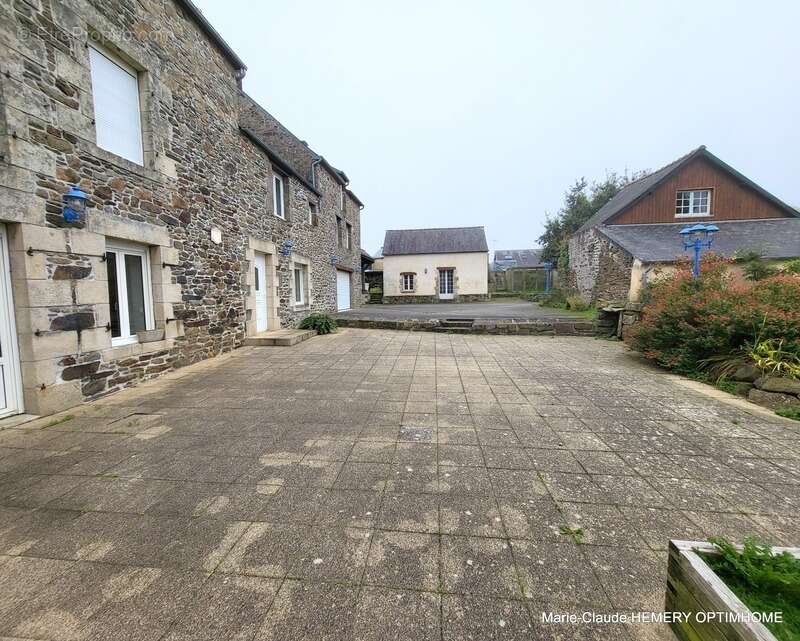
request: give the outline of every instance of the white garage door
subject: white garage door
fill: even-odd
[[[350,309],[350,273],[346,271],[337,270],[337,310],[340,311]]]

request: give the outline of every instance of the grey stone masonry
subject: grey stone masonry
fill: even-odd
[[[240,114],[242,69],[184,2],[135,3],[124,0],[95,3],[44,0],[0,4],[0,225],[6,228],[23,397],[18,410],[45,415],[241,346],[247,336],[256,332],[255,262],[263,256],[266,267],[266,328],[292,327],[310,312],[334,312],[337,308],[337,268],[351,273],[351,306],[360,305],[360,202],[347,190],[348,178],[312,152],[302,161],[292,133],[276,124],[275,135],[250,137],[242,129],[248,120]],[[141,165],[98,146],[90,53],[95,46],[130,69],[138,84],[142,147]],[[135,244],[143,251],[149,278],[144,296],[150,319],[148,331],[125,345],[112,340],[107,242]],[[63,197],[73,183],[89,195],[85,217],[69,224],[63,218]],[[283,178],[285,216],[277,217],[273,202],[273,175]],[[349,247],[341,246],[337,216],[349,224]],[[303,275],[304,301],[295,302],[295,268]]]

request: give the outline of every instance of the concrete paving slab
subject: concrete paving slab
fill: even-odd
[[[670,639],[671,631],[659,626],[558,625],[543,623],[540,614],[551,609],[604,612],[661,604],[664,551],[668,539],[756,535],[774,544],[797,545],[800,534],[800,432],[796,424],[724,402],[642,363],[619,344],[590,339],[452,335],[350,329],[282,349],[247,347],[184,372],[76,409],[72,419],[47,427],[44,419],[0,430],[0,637],[174,640],[193,638],[328,639]]]

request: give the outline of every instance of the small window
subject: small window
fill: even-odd
[[[305,273],[305,266],[301,266],[294,267],[294,299],[296,304],[301,305],[305,304],[306,300]]]
[[[346,223],[345,226],[346,235],[345,236],[345,247],[349,250],[352,246],[352,226],[350,223]]]
[[[112,345],[119,345],[137,342],[136,332],[153,329],[152,290],[149,270],[148,251],[146,246],[108,243],[106,255],[112,340]]]
[[[337,246],[342,247],[344,243],[343,242],[343,222],[341,217],[337,216],[336,219],[336,223],[337,227],[336,231],[337,237]]]
[[[90,47],[89,51],[91,80],[97,145],[117,155],[140,165],[143,165],[143,151],[138,72],[125,63],[109,53]]]
[[[684,217],[707,216],[711,215],[710,210],[711,190],[694,190],[692,191],[678,191],[676,197],[676,202],[675,217]]]
[[[309,207],[309,224],[314,225],[315,223],[315,217],[317,213],[317,204],[309,201],[308,205]]]
[[[273,175],[273,195],[274,215],[285,220],[284,199],[284,182],[282,177],[278,175]]]
[[[414,284],[415,274],[411,273],[402,274],[402,288],[404,292],[414,291]]]

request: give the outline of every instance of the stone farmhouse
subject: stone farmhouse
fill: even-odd
[[[720,230],[714,234],[712,252],[729,257],[743,250],[757,251],[766,259],[775,262],[800,256],[800,213],[728,165],[702,146],[677,160],[627,185],[607,203],[570,238],[568,286],[575,289],[588,301],[638,301],[642,290],[652,280],[673,270],[677,258],[686,257],[679,231],[697,222],[714,223]]]
[[[488,300],[488,247],[483,227],[392,230],[386,232],[382,252],[383,290],[383,302],[388,303],[470,302]]]
[[[148,3],[43,0],[0,4],[3,71],[0,88],[0,416],[22,412],[47,414],[235,348],[257,333],[293,325],[313,310],[330,312],[361,303],[360,201],[348,187],[348,177],[295,136],[241,90],[246,67],[189,0]],[[65,197],[74,185],[87,196],[82,214],[79,199],[68,204]]]

